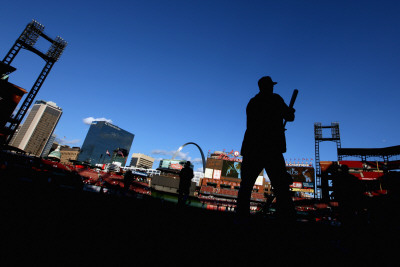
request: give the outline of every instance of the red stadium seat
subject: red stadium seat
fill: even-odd
[[[340,161],[339,164],[342,165],[346,165],[351,169],[362,169],[363,167],[363,163],[360,161]]]
[[[363,174],[362,180],[376,180],[383,175],[383,172],[365,172],[361,173]]]

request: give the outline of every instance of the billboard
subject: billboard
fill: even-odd
[[[241,177],[240,173],[241,166],[241,162],[231,161],[224,160],[222,165],[221,176],[224,177],[236,178],[240,179]]]
[[[204,178],[212,178],[213,173],[213,169],[207,168],[205,169]]]
[[[241,163],[242,163],[241,159],[235,157],[230,159],[227,155],[221,158],[207,158],[206,167],[204,177],[206,178],[219,179],[233,181],[232,179],[241,179]],[[258,176],[255,185],[264,185],[264,171],[262,170]],[[231,153],[233,154],[233,150]],[[239,153],[234,154],[236,155]]]
[[[222,169],[223,161],[219,159],[207,158],[206,167],[206,168],[215,169],[221,170]]]
[[[220,179],[221,177],[221,170],[214,170],[213,175],[213,179]]]
[[[293,179],[293,183],[292,188],[304,189],[309,188],[314,188],[314,168],[310,166],[287,166],[287,172],[291,175]]]
[[[182,169],[186,161],[182,160],[161,160],[160,163],[159,168],[169,169],[180,170]]]

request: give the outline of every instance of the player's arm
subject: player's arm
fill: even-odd
[[[291,107],[290,107],[286,104],[282,98],[281,97],[282,109],[282,114],[283,118],[287,121],[294,121],[295,117],[295,109]]]

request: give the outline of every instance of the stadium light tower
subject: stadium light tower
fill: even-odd
[[[319,150],[320,144],[320,142],[327,141],[331,141],[336,143],[337,149],[338,151],[341,147],[341,144],[339,127],[339,123],[337,122],[332,122],[330,126],[324,126],[319,122],[315,122],[314,125],[315,148],[315,156],[316,176],[315,191],[314,196],[318,198],[321,198],[321,177],[320,154]],[[330,128],[331,130],[331,136],[329,137],[324,137],[322,133],[322,128]],[[338,161],[342,161],[342,156],[338,154]]]
[[[6,65],[10,66],[11,63],[22,48],[32,52],[44,59],[46,63],[39,76],[26,97],[18,111],[15,115],[11,115],[5,127],[5,132],[8,137],[5,143],[9,143],[22,120],[32,103],[39,90],[40,89],[54,64],[59,59],[67,44],[65,40],[58,36],[54,40],[42,32],[44,31],[44,26],[35,20],[32,20],[26,27],[2,61]],[[45,55],[44,53],[34,48],[34,46],[40,36],[51,43],[51,46]]]

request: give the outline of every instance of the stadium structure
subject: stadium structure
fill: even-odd
[[[170,159],[161,159],[159,165],[159,166],[151,176],[149,180],[149,185],[152,190],[152,196],[166,198],[170,200],[177,201],[177,198],[179,186],[179,174],[181,170],[184,166],[187,161],[186,160]],[[192,180],[189,194],[192,198],[197,195],[196,188],[196,183]],[[192,169],[194,164],[191,164]]]
[[[236,201],[241,180],[240,171],[242,159],[238,151],[233,151],[228,153],[224,151],[216,151],[212,153],[209,152],[207,158],[205,171],[203,179],[200,179],[199,190],[199,199],[206,208],[225,211],[226,210],[234,210],[236,206]],[[251,209],[254,210],[260,209],[266,200],[265,193],[269,194],[271,190],[270,184],[266,182],[261,171],[255,183],[251,197]]]
[[[15,133],[29,109],[33,101],[51,70],[54,65],[59,59],[68,43],[58,35],[54,40],[44,33],[45,26],[33,19],[26,27],[4,58],[0,65],[0,105],[1,109],[0,120],[0,140],[2,144],[9,144]],[[41,57],[46,63],[34,84],[18,110],[14,115],[13,113],[23,96],[28,91],[8,82],[9,74],[17,70],[11,64],[22,48],[27,50]],[[41,37],[52,44],[46,53],[41,52],[34,46]]]
[[[335,193],[337,189],[335,186],[335,180],[338,169],[346,165],[350,175],[354,176],[359,186],[362,190],[364,195],[369,197],[373,197],[387,194],[387,179],[390,175],[390,173],[400,169],[400,160],[392,159],[396,156],[400,155],[400,146],[391,146],[393,147],[377,148],[342,148],[338,149],[338,156],[351,160],[325,161],[320,161],[321,171],[321,179],[322,199],[325,201],[336,201]],[[359,158],[361,160],[355,160],[355,158]]]
[[[199,199],[208,209],[229,210],[235,210],[241,179],[240,171],[242,159],[238,151],[231,150],[230,152],[218,151],[208,153],[206,167],[203,179],[200,179],[199,192]],[[287,161],[286,166],[287,170],[293,178],[293,182],[290,187],[295,200],[310,199],[314,197],[314,168],[311,163],[299,162],[295,162]],[[251,211],[257,211],[263,208],[269,199],[273,199],[273,189],[270,182],[264,176],[264,169],[259,175],[255,183],[251,197]]]
[[[339,126],[339,122],[334,122],[329,125],[324,126],[319,122],[314,124],[315,141],[316,175],[316,182],[315,186],[316,192],[315,197],[325,202],[335,201],[335,191],[339,190],[335,186],[335,179],[337,179],[339,167],[347,166],[349,174],[356,179],[358,184],[362,189],[364,195],[371,197],[387,194],[388,184],[387,180],[391,178],[391,173],[400,169],[400,162],[397,158],[400,154],[400,146],[395,146],[380,148],[342,148],[341,144]],[[320,161],[319,151],[321,141],[331,141],[336,143],[337,149],[337,161]],[[331,129],[331,134],[327,136],[323,136],[322,129]]]

